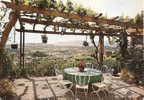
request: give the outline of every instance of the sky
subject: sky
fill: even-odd
[[[85,7],[88,8],[89,8],[99,13],[107,14],[109,18],[110,17],[119,16],[123,15],[126,16],[135,17],[138,12],[141,12],[142,8],[144,11],[143,5],[144,7],[144,0],[70,0],[74,2],[74,3],[81,4]],[[67,0],[63,0],[65,1]]]
[[[97,12],[98,13],[103,13],[103,14],[108,16],[110,18],[112,17],[124,15],[125,16],[135,17],[137,13],[140,13],[142,9],[143,10],[144,10],[143,5],[144,7],[144,3],[143,0],[73,0],[71,1],[77,4],[82,4],[84,7],[89,8]],[[55,43],[75,41],[83,41],[87,38],[84,36],[69,36],[53,35],[48,35],[49,38],[48,43],[52,44]],[[41,37],[38,33],[38,35],[34,34],[26,34],[26,42],[29,43],[37,43],[41,42]],[[10,44],[13,40],[13,35],[10,35],[9,43],[10,41]],[[16,36],[17,40],[15,41],[19,42],[19,36],[18,32]],[[2,0],[5,1],[11,1],[9,0]],[[65,2],[67,0],[61,0]],[[11,33],[13,33],[12,31]]]
[[[142,6],[143,2],[142,1],[144,0],[92,0],[93,2],[94,3],[89,3],[89,6],[96,11],[103,13],[105,13],[109,16],[113,17],[114,16],[122,16],[120,15],[135,17],[135,15],[143,9]],[[88,1],[90,0],[86,0]]]
[[[144,11],[144,0],[69,0],[72,1],[74,3],[78,4],[82,4],[84,7],[89,8],[99,13],[107,14],[110,17],[125,15],[123,16],[129,16],[133,17],[139,12],[143,9]],[[9,0],[3,0],[4,1],[11,1]],[[61,0],[65,2],[66,1],[68,0]],[[1,0],[0,1],[3,1]]]

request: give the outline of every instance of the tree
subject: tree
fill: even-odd
[[[141,11],[141,13],[138,13],[135,18],[136,19],[134,19],[136,24],[142,26],[143,28],[143,15],[144,11]]]

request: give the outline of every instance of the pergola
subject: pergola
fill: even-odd
[[[15,25],[18,20],[19,20],[20,25],[20,29],[16,29],[16,31],[20,32],[20,64],[24,66],[24,57],[25,37],[25,32],[32,33],[52,34],[72,35],[91,35],[95,36],[95,35],[99,36],[99,46],[98,48],[99,52],[99,56],[101,63],[103,60],[104,40],[104,36],[118,36],[122,35],[120,34],[132,37],[130,36],[140,36],[143,34],[136,34],[134,33],[139,33],[139,26],[138,26],[135,24],[128,22],[123,22],[116,19],[119,17],[115,17],[110,19],[105,18],[101,18],[101,14],[100,14],[96,16],[84,16],[76,14],[72,14],[61,12],[54,10],[42,9],[21,4],[23,3],[18,3],[14,1],[16,0],[12,0],[11,2],[3,2],[6,6],[7,8],[11,8],[12,10],[9,16],[9,22],[7,23],[5,28],[3,32],[2,33],[2,38],[0,42],[0,49],[4,49],[6,42],[8,39],[9,34],[11,30]],[[61,18],[66,20],[69,19],[80,21],[81,23],[85,23],[85,22],[89,23],[93,23],[90,25],[81,25],[70,22],[54,21],[55,18],[60,19]],[[23,23],[28,23],[32,25],[33,25],[33,28],[31,29],[26,28],[28,27],[24,27]],[[35,26],[39,24],[44,26],[44,29],[40,30],[35,29]],[[52,21],[46,20],[42,20],[44,16],[48,18],[52,17],[54,18]],[[127,30],[131,28],[132,29],[136,29],[136,31],[134,32],[130,32]],[[51,31],[47,31],[47,27],[51,28]],[[41,20],[37,19],[38,16],[42,17],[41,18]],[[77,31],[80,30],[82,31]]]

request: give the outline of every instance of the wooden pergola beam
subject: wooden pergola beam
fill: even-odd
[[[80,33],[68,32],[59,32],[51,31],[47,31],[33,30],[25,29],[24,32],[31,33],[45,34],[52,34],[65,35],[90,35],[92,34],[97,35],[101,35],[98,33],[82,33],[78,32]],[[105,32],[104,36],[118,36],[118,34],[106,34]],[[16,29],[16,31],[20,32],[21,30],[20,29]]]
[[[10,32],[14,25],[16,24],[17,20],[18,16],[17,18],[18,15],[16,11],[16,10],[12,12],[9,17],[10,21],[7,23],[5,28],[3,32],[2,33],[2,37],[0,43],[0,50],[3,50],[8,39],[9,35]]]
[[[96,35],[98,36],[102,34],[100,32],[96,33],[81,33],[67,32],[62,32],[48,31],[34,30],[25,29],[24,32],[31,33],[44,34],[51,34],[64,35],[93,35],[91,34]],[[103,33],[103,36],[119,36],[119,34],[113,33]],[[137,37],[142,36],[144,35],[141,35],[129,34],[129,35],[126,36],[139,36]],[[16,29],[16,31],[20,32],[21,30],[20,29]]]
[[[104,50],[104,39],[103,32],[99,37],[99,45],[98,49],[99,57],[98,55],[99,59],[99,63],[102,68],[103,62]]]
[[[115,32],[119,32],[123,30],[121,29],[119,29],[107,28],[93,27],[81,25],[77,25],[65,23],[55,22],[41,21],[34,20],[34,19],[20,18],[20,21],[23,22],[29,23],[32,24],[38,24],[47,25],[51,25],[61,27],[71,28],[80,29],[92,30],[99,31],[105,31],[108,32],[106,31]]]
[[[125,27],[134,27],[136,26],[132,24],[127,22],[122,22],[116,21],[112,19],[97,18],[89,16],[81,16],[76,14],[72,14],[62,13],[58,11],[54,10],[50,10],[37,8],[32,7],[21,4],[20,3],[16,5],[16,4],[8,2],[4,2],[3,0],[3,3],[9,8],[15,9],[16,8],[21,11],[32,13],[36,13],[45,15],[46,16],[50,16],[61,17],[71,19],[76,19],[82,21],[90,22],[94,22],[98,23],[103,24],[115,25]]]

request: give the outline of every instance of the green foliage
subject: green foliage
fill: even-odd
[[[48,8],[49,7],[48,2],[47,0],[36,0],[35,2],[37,7],[43,9],[44,8]]]
[[[23,71],[26,72],[27,77],[28,76],[54,76],[55,74],[54,68],[56,67],[60,70],[63,71],[64,68],[69,67],[73,67],[75,62],[74,60],[70,58],[69,60],[65,60],[62,58],[48,58],[48,56],[44,56],[46,57],[35,57],[32,59],[33,60],[26,63],[25,64],[25,68],[22,70],[21,70],[19,66],[15,66],[13,69],[13,75],[18,78],[23,76],[22,75],[21,73],[23,72]]]
[[[128,53],[125,59],[125,60],[122,61],[124,66],[125,66],[124,69],[122,77],[122,79],[127,80],[125,81],[132,79],[130,80],[135,80],[136,83],[144,84],[144,72],[143,74],[144,70],[144,65],[143,52],[143,48],[141,47],[131,47],[129,48],[128,49]]]
[[[35,1],[29,0],[24,0],[24,4],[27,5],[32,6],[43,9],[45,8],[46,9],[50,9],[57,10],[62,12],[69,13],[80,14],[82,16],[88,15],[91,16],[95,15],[96,13],[90,9],[87,9],[85,8],[81,5],[75,5],[69,0],[67,0],[66,5],[61,1],[51,0],[33,0]]]
[[[33,61],[26,65],[25,68],[26,71],[28,75],[33,76],[54,76],[55,74],[54,69],[56,66],[61,70],[62,70],[66,67],[64,66],[67,62],[65,60],[61,59],[54,59],[56,60],[46,58],[42,59],[43,58],[39,59],[33,59]]]
[[[110,58],[105,59],[104,61],[104,65],[106,65],[111,68],[117,68],[119,71],[121,68],[120,62],[122,59],[121,54],[117,51],[113,52],[110,52],[109,55]]]
[[[64,12],[66,8],[62,1],[58,1],[57,6],[58,11],[63,12]]]
[[[80,4],[75,10],[77,13],[78,14],[82,16],[88,15],[87,14],[87,12],[85,8],[83,8]]]
[[[110,63],[112,63],[114,63],[112,65],[116,66],[119,66],[115,63],[118,62],[119,62],[120,68],[123,69],[127,69],[127,72],[123,72],[126,74],[122,76],[124,76],[123,79],[129,79],[131,75],[128,73],[134,73],[134,76],[138,82],[139,81],[144,80],[143,77],[144,77],[143,74],[144,76],[143,70],[144,72],[144,59],[142,59],[143,57],[143,48],[141,47],[134,47],[126,48],[128,47],[127,43],[128,45],[127,41],[126,36],[121,36],[120,39],[117,39],[117,43],[118,43],[120,47],[120,51],[115,53],[112,53],[111,57],[116,60],[114,61],[111,60]],[[111,65],[112,64],[109,64],[110,67]],[[107,62],[106,60],[105,62]]]
[[[104,61],[104,65],[106,65],[110,68],[115,68],[120,69],[120,65],[119,61],[114,58],[110,58],[112,59],[105,59]]]
[[[134,23],[138,25],[139,25],[139,28],[141,26],[142,28],[143,24],[143,15],[144,11],[142,9],[141,13],[139,13],[134,17],[136,18],[131,18],[128,16],[123,16],[125,15],[120,16],[120,19],[118,20],[123,21]]]
[[[68,13],[73,13],[74,9],[73,7],[73,3],[69,0],[67,0],[66,4],[66,8],[65,12]]]
[[[117,44],[119,48],[119,50],[116,54],[112,54],[113,59],[115,56],[116,58],[121,64],[121,68],[124,68],[125,66],[124,60],[125,62],[126,58],[127,53],[128,55],[127,47],[128,49],[128,44],[127,33],[125,32],[121,32],[120,36],[118,37],[120,38],[115,38],[114,36],[114,40]]]
[[[76,60],[92,60],[93,58],[89,56],[77,56],[73,58]]]
[[[0,21],[2,21],[6,15],[6,14],[8,10],[8,8],[7,8],[2,4],[0,2],[0,13],[1,11],[0,17]],[[0,22],[0,24],[1,24],[1,23]]]
[[[22,77],[21,74],[22,72],[26,72],[26,75],[29,76],[51,76],[55,75],[54,69],[56,66],[59,70],[63,71],[65,69],[63,68],[72,67],[76,67],[77,63],[78,65],[79,60],[84,60],[85,62],[89,62],[94,64],[96,63],[95,59],[89,56],[78,56],[66,59],[61,58],[57,58],[54,56],[50,58],[48,57],[50,56],[46,56],[42,57],[40,53],[40,55],[36,55],[39,53],[35,52],[37,54],[31,59],[29,59],[29,61],[25,63],[25,67],[22,71],[19,66],[14,66],[13,68],[13,72],[12,72],[14,76],[18,78],[21,77]]]
[[[139,25],[143,26],[143,15],[144,11],[141,11],[140,15],[139,13],[138,13],[135,18],[134,20],[137,25]]]
[[[100,65],[98,54],[98,47],[95,42],[95,35],[91,34],[90,37],[91,43],[94,45],[95,49],[93,55],[92,53],[92,57],[94,57],[99,65]]]
[[[143,48],[141,47],[136,47],[132,48],[127,49],[129,50],[128,53],[127,58],[126,56],[127,60],[125,60],[126,65],[129,70],[129,71],[133,72],[138,76],[136,77],[142,78],[139,76],[143,75],[144,67],[143,51]]]
[[[32,57],[46,57],[48,55],[44,53],[39,51],[35,51],[37,52],[32,53]]]
[[[117,60],[122,60],[122,58],[121,54],[117,51],[116,51],[112,53],[111,56],[111,57],[116,59]]]
[[[113,54],[112,53],[111,51],[106,51],[106,56],[109,57]]]
[[[66,13],[71,14],[78,14],[83,17],[84,16],[95,16],[97,15],[95,11],[91,10],[92,9],[85,8],[81,5],[78,5],[73,3],[69,0],[67,0],[66,4],[65,2],[64,4],[62,0],[37,0],[32,1],[34,0],[24,0],[24,4],[27,5],[34,7],[36,7],[42,9],[56,10],[57,11]],[[67,22],[78,25],[82,25],[88,26],[92,25],[87,22],[77,20],[71,19],[67,19],[69,20],[64,22],[67,23]],[[45,16],[38,14],[37,16],[37,20],[41,21],[42,20],[46,21],[50,21],[52,22],[55,18],[56,17],[50,16]],[[102,17],[105,18],[107,17]]]
[[[113,36],[114,37],[107,36],[109,44],[111,45],[115,45],[113,44],[117,41],[117,37]]]
[[[0,53],[0,78],[3,78],[10,75],[12,70],[13,62],[10,56],[10,54],[7,54],[9,53],[3,50],[1,50]]]

